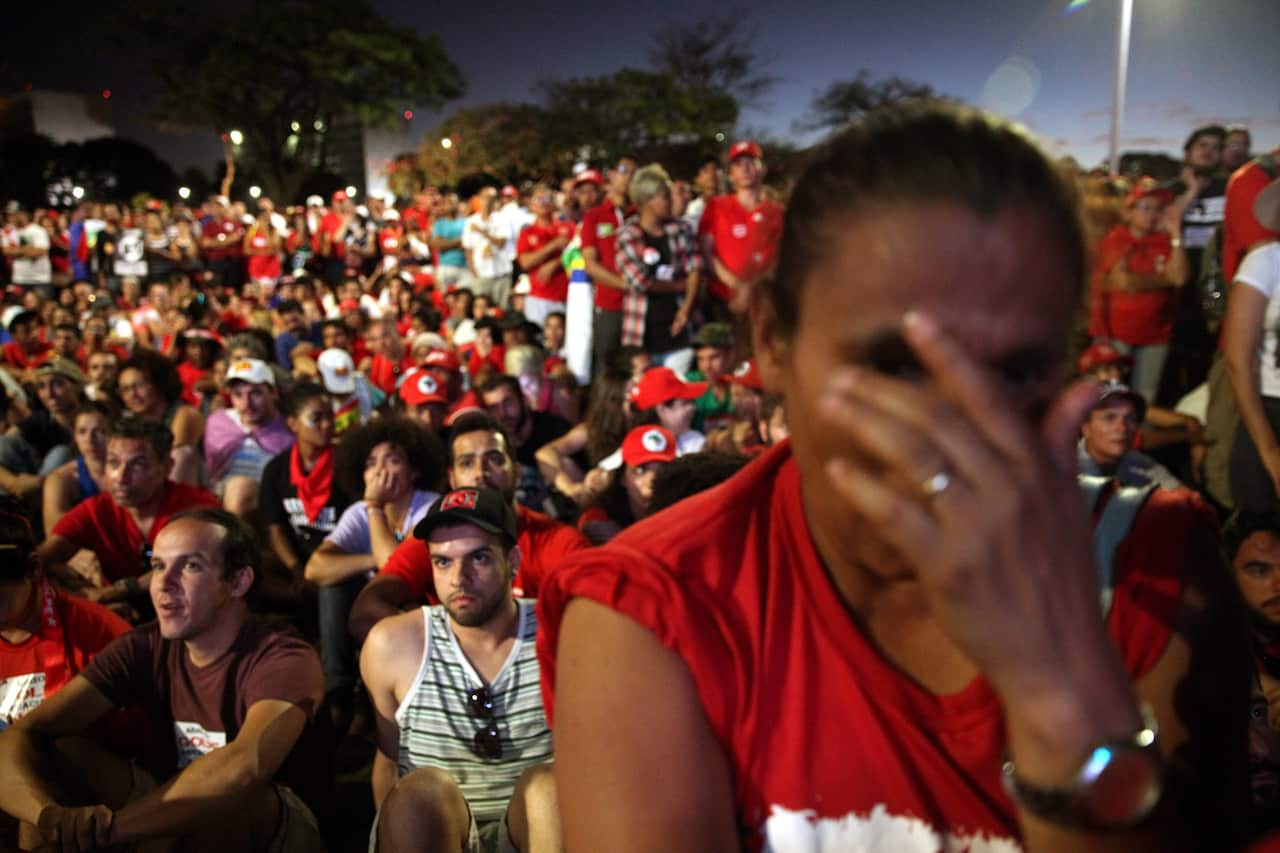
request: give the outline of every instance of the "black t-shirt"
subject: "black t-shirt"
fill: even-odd
[[[334,528],[345,510],[354,500],[344,493],[335,476],[329,499],[314,523],[308,519],[290,476],[292,447],[273,457],[264,468],[260,489],[259,510],[262,525],[279,524],[286,530],[292,544],[300,559],[305,562]]]
[[[650,292],[647,296],[647,303],[643,346],[647,352],[661,354],[687,346],[687,335],[671,336],[670,329],[679,308],[679,295],[674,293],[658,293]],[[679,271],[672,269],[672,254],[666,234],[654,235],[644,232],[645,247],[642,252],[642,257],[650,277],[662,282],[670,282]]]
[[[532,421],[533,427],[529,437],[518,449],[517,456],[519,482],[516,489],[516,499],[518,503],[540,512],[546,512],[549,508],[547,502],[550,495],[550,488],[541,475],[536,462],[536,453],[538,449],[566,434],[571,427],[568,421],[554,414],[529,410],[528,415]]]
[[[70,445],[72,441],[71,433],[53,418],[52,414],[45,410],[38,410],[20,424],[19,429],[22,436],[38,454],[37,465],[53,447],[61,445]]]
[[[1188,206],[1183,216],[1181,234],[1189,265],[1189,281],[1195,281],[1200,274],[1204,249],[1215,229],[1225,219],[1225,199],[1227,179],[1215,176]],[[1176,180],[1165,186],[1178,198],[1188,187],[1180,180]]]

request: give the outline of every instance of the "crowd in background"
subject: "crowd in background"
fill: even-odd
[[[842,238],[818,227],[791,237],[788,222],[818,217],[814,204],[791,212],[789,191],[769,187],[762,149],[748,139],[707,160],[687,181],[627,154],[560,180],[485,187],[468,198],[431,185],[409,198],[311,196],[298,205],[210,196],[199,207],[153,199],[136,207],[87,199],[68,211],[5,206],[0,395],[0,526],[25,518],[31,567],[5,569],[0,614],[17,631],[29,590],[110,610],[90,617],[103,641],[72,666],[110,697],[107,663],[84,669],[105,640],[159,617],[163,633],[174,542],[160,539],[171,519],[195,540],[220,526],[225,569],[232,538],[253,551],[253,610],[292,622],[315,653],[315,671],[290,686],[331,745],[350,733],[376,741],[373,788],[385,850],[441,826],[423,827],[401,804],[414,768],[454,766],[418,756],[408,739],[435,718],[425,694],[401,688],[426,678],[432,621],[394,622],[422,603],[440,604],[438,628],[456,632],[475,671],[452,712],[483,724],[466,750],[484,766],[517,761],[500,780],[459,778],[481,830],[500,820],[519,849],[540,849],[538,819],[505,811],[513,790],[537,804],[551,741],[536,685],[503,700],[503,713],[538,716],[526,729],[498,729],[484,690],[497,682],[462,639],[487,592],[462,581],[457,600],[436,593],[451,553],[438,535],[465,523],[521,557],[503,557],[507,601],[533,597],[576,552],[604,545],[653,513],[727,479],[759,457],[780,458],[796,414],[791,393],[755,358],[763,307],[790,244],[819,255]],[[1276,364],[1280,210],[1274,153],[1255,156],[1247,129],[1209,126],[1191,132],[1174,182],[1073,173],[1090,268],[1075,322],[1071,371],[1105,383],[1075,437],[1079,472],[1113,489],[1183,494],[1210,518],[1252,518],[1232,552],[1256,533],[1279,545],[1280,436],[1280,369]],[[1279,637],[1280,561],[1236,564],[1254,632],[1261,720],[1251,757],[1256,825],[1268,827],[1280,813],[1280,706],[1267,691],[1280,677],[1270,651]],[[895,377],[922,369],[900,340],[871,345],[867,362]],[[517,604],[499,633],[527,642],[510,666],[536,666],[532,609]],[[38,705],[3,681],[25,673],[0,671],[0,718],[7,727]],[[296,775],[289,783],[333,840],[326,797]],[[410,662],[395,673],[368,650]],[[40,699],[70,680],[49,676]]]

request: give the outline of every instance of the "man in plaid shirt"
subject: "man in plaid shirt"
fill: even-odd
[[[659,165],[651,165],[638,170],[632,180],[629,193],[638,213],[620,232],[617,245],[617,268],[628,285],[623,304],[622,346],[643,346],[658,361],[673,367],[681,355],[690,356],[688,329],[689,318],[698,297],[703,261],[690,225],[671,213],[670,178]]]

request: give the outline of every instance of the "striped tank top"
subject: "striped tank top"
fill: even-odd
[[[394,715],[399,727],[399,771],[402,776],[418,768],[433,767],[447,772],[457,782],[478,823],[499,819],[504,816],[517,779],[526,768],[552,760],[552,744],[541,701],[540,674],[535,648],[537,626],[534,600],[520,599],[516,641],[498,676],[488,685],[493,701],[493,713],[501,744],[501,759],[491,760],[478,756],[472,745],[477,731],[487,726],[487,721],[472,714],[468,706],[468,694],[485,684],[458,645],[444,606],[423,607],[425,641],[422,660],[414,681]]]

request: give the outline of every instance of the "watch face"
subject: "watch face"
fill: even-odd
[[[1139,822],[1151,812],[1159,800],[1162,790],[1161,762],[1154,749],[1099,747],[1090,758],[1082,775],[1086,783],[1080,793],[1079,807],[1090,825],[1106,827],[1124,826]]]

